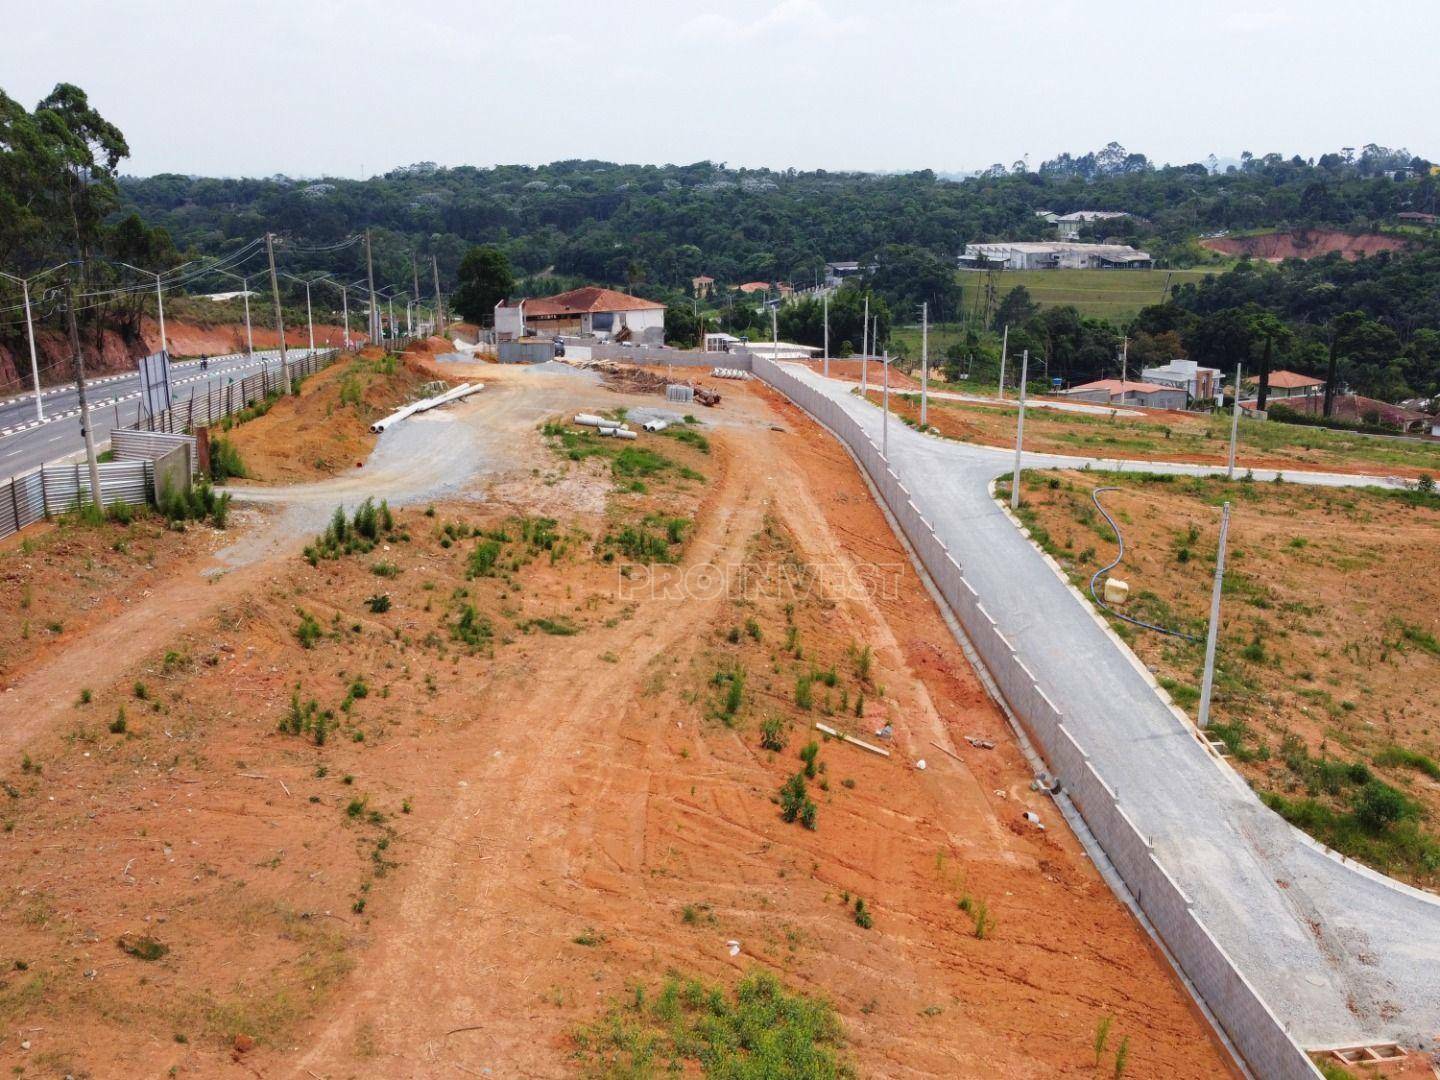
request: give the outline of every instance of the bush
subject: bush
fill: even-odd
[[[870,929],[874,923],[872,917],[863,899],[857,897],[854,904],[854,920],[857,925],[864,929]]]
[[[311,614],[300,611],[301,621],[295,632],[297,639],[302,647],[306,649],[313,649],[315,644],[322,637],[322,630],[319,624]]]
[[[1372,832],[1380,832],[1409,813],[1411,808],[1404,796],[1396,789],[1381,781],[1370,779],[1361,789],[1355,806],[1355,816],[1362,826]]]
[[[812,740],[800,750],[799,757],[804,763],[804,774],[807,779],[812,779],[816,776],[818,754],[820,749],[819,744]]]
[[[489,619],[478,612],[474,605],[467,603],[461,611],[460,616],[455,623],[451,624],[450,631],[452,638],[469,646],[472,650],[480,648],[493,640],[493,627]]]
[[[188,521],[202,521],[208,519],[217,529],[224,529],[228,522],[228,513],[232,496],[228,494],[216,494],[211,486],[203,480],[185,490],[166,490],[159,503],[160,513],[173,525],[179,526]]]
[[[377,594],[368,598],[365,602],[371,612],[377,614],[386,612],[390,609],[391,603],[388,594]]]
[[[233,443],[223,437],[213,437],[210,442],[210,478],[216,482],[222,482],[234,478],[246,478],[247,472],[238,450]]]
[[[784,749],[788,741],[788,736],[784,722],[779,717],[769,716],[761,723],[761,745],[764,749],[778,752]]]

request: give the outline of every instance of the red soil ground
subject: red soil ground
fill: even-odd
[[[1248,256],[1276,263],[1287,258],[1307,259],[1336,251],[1351,260],[1385,251],[1403,250],[1409,245],[1404,238],[1380,234],[1352,234],[1334,230],[1309,229],[1237,237],[1223,237],[1200,240],[1201,247],[1231,256]]]

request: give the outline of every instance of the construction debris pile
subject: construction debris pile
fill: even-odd
[[[647,393],[666,395],[668,386],[675,385],[664,375],[615,361],[597,360],[586,362],[575,362],[575,366],[598,372],[607,387],[620,392]],[[721,401],[720,394],[702,386],[692,385],[694,400],[705,406],[713,407]]]

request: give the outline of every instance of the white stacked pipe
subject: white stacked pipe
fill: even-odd
[[[644,422],[643,427],[645,431],[654,433],[665,430],[669,425],[669,421],[662,419],[653,419],[648,421]]]
[[[721,367],[712,368],[712,375],[718,378],[742,380],[750,378],[749,373],[742,369]]]
[[[602,417],[597,415],[584,413],[577,413],[574,418],[574,423],[581,426],[598,427],[606,425],[607,421]]]
[[[483,390],[483,384],[464,383],[441,394],[411,403],[372,424],[371,431],[378,434],[409,416],[428,410]]]

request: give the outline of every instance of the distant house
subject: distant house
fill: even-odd
[[[1162,366],[1142,368],[1141,379],[1147,382],[1184,389],[1189,396],[1192,404],[1218,404],[1223,401],[1223,376],[1219,369],[1200,366],[1195,360],[1175,359]]]
[[[993,243],[967,244],[958,262],[962,269],[1038,270],[1043,269],[1148,269],[1154,265],[1151,255],[1129,245],[1055,242],[998,242]]]
[[[1331,418],[1343,421],[1376,425],[1395,429],[1400,432],[1413,434],[1436,433],[1437,419],[1425,413],[1355,394],[1336,394],[1333,400]],[[1283,397],[1268,404],[1310,416],[1323,416],[1324,394],[1311,395]]]
[[[701,275],[692,278],[692,293],[697,298],[705,298],[709,296],[714,288],[715,282],[715,278],[705,275]]]
[[[1401,212],[1396,215],[1397,220],[1405,223],[1435,226],[1440,220],[1440,216],[1431,213],[1415,212]]]
[[[525,332],[549,336],[565,334],[593,336],[602,340],[633,341],[654,344],[663,344],[665,305],[602,287],[588,286],[549,297],[523,300],[513,307],[504,300],[496,306],[495,324],[497,337],[520,324],[522,337]]]
[[[872,265],[863,266],[857,261],[837,261],[825,263],[825,284],[833,288],[837,287],[847,279],[869,273],[876,268]]]
[[[731,352],[737,346],[741,344],[741,339],[731,334],[720,332],[707,332],[704,337],[703,348],[705,352]]]
[[[1113,379],[1103,379],[1061,391],[1061,395],[1071,399],[1107,405],[1133,405],[1151,408],[1181,410],[1186,409],[1189,395],[1185,389],[1148,382]]]
[[[1129,217],[1125,212],[1082,210],[1054,217],[1053,221],[1056,226],[1058,235],[1061,240],[1074,240],[1078,238],[1082,226],[1093,222]]]
[[[1268,379],[1268,398],[1281,398],[1304,397],[1323,395],[1324,380],[1311,377],[1287,370],[1278,370],[1270,373]],[[1249,376],[1244,379],[1246,386],[1253,386],[1258,388],[1259,380],[1258,376]]]
[[[741,284],[737,290],[748,295],[760,292],[768,293],[770,289],[770,282],[752,281]]]

